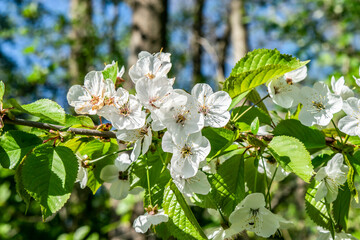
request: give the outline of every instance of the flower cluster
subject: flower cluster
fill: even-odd
[[[110,79],[105,79],[101,71],[92,71],[85,76],[84,86],[76,85],[71,87],[67,95],[68,103],[75,108],[77,114],[96,114],[107,119],[117,131],[116,135],[118,140],[128,143],[134,143],[134,148],[130,156],[123,154],[116,159],[114,165],[105,166],[101,173],[101,178],[106,182],[111,183],[110,193],[113,198],[122,199],[128,194],[130,187],[128,176],[128,170],[132,162],[136,161],[140,155],[146,154],[152,142],[152,131],[164,131],[162,142],[162,148],[164,152],[172,153],[172,157],[168,167],[174,182],[181,192],[188,196],[194,195],[192,193],[207,194],[211,189],[205,173],[198,170],[206,163],[206,158],[210,151],[210,143],[201,133],[202,128],[207,126],[217,128],[224,127],[230,119],[229,107],[232,101],[228,93],[222,91],[214,92],[208,84],[196,84],[190,93],[180,89],[173,89],[174,79],[167,76],[172,66],[169,53],[161,53],[151,54],[147,52],[140,52],[138,61],[129,70],[129,75],[135,86],[136,94],[132,95],[125,89],[121,87],[116,89],[114,82]],[[136,224],[143,222],[150,226],[150,216],[157,215],[157,211],[137,219]],[[121,78],[124,72],[123,67],[116,77]],[[105,69],[113,67],[115,63],[106,65]],[[144,232],[144,228],[136,227],[139,231]]]

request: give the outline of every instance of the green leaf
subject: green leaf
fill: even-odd
[[[232,99],[232,101],[228,109],[229,111],[235,107],[241,100],[245,98],[250,91],[247,91],[243,93]]]
[[[243,153],[239,154],[236,154],[224,162],[218,169],[216,174],[210,175],[208,177],[211,188],[209,195],[216,204],[218,208],[222,211],[224,215],[228,216],[232,213],[236,206],[245,196],[244,164]],[[198,196],[200,199],[201,197],[199,194]]]
[[[152,204],[153,206],[157,204],[160,206],[162,205],[165,186],[169,182],[170,178],[170,172],[165,168],[163,172],[163,164],[162,160],[166,161],[165,160],[169,154],[159,150],[154,153],[148,152],[144,158],[140,158],[135,162],[133,163],[130,174],[130,180],[132,188],[139,186],[145,189],[144,207],[150,205],[149,198],[148,184],[147,177],[147,168],[149,168],[149,178]]]
[[[16,186],[16,190],[18,194],[25,203],[26,205],[26,211],[25,209],[26,213],[30,205],[31,197],[29,193],[25,190],[23,182],[21,176],[22,168],[22,164],[21,164],[17,167],[14,178],[15,180]]]
[[[257,116],[253,121],[250,126],[250,130],[255,136],[258,132],[259,128],[259,119]]]
[[[284,120],[279,123],[275,128],[273,132],[274,136],[280,136],[282,135],[294,137],[301,141],[305,146],[308,150],[316,149],[315,150],[321,149],[326,147],[325,135],[320,131],[319,130],[308,127],[301,124],[300,121],[294,119],[290,119],[288,120]]]
[[[248,100],[254,104],[255,104],[268,115],[270,115],[266,106],[262,100],[260,103],[261,98],[260,95],[256,89],[253,89],[248,96]]]
[[[355,171],[353,166],[354,164],[357,160],[354,160],[352,156],[349,154],[343,154],[344,160],[346,164],[349,168],[349,170],[347,176],[347,180],[348,188],[349,188],[351,193],[357,197],[358,195],[358,193],[355,187],[354,179],[355,177]]]
[[[224,150],[231,145],[234,141],[234,137],[236,137],[233,131],[227,129],[221,128],[204,128],[202,131],[203,136],[205,136],[209,141],[211,146],[211,150],[207,158],[211,158],[220,154],[222,150]]]
[[[78,168],[78,161],[74,154],[70,149],[63,146],[54,147],[48,144],[44,144],[37,147],[24,159],[21,172],[21,177],[24,187],[33,198],[40,203],[42,210],[43,218],[45,219],[62,208],[69,198],[71,193],[77,176]]]
[[[309,182],[313,174],[313,167],[311,161],[311,157],[309,153],[301,142],[297,139],[292,137],[284,136],[275,136],[269,144],[268,148],[273,156],[281,165],[285,170],[293,172],[296,174],[306,182]]]
[[[65,125],[64,123],[65,127],[68,127],[87,128],[91,128],[95,126],[93,121],[90,117],[86,116],[74,116],[66,114]]]
[[[25,113],[35,116],[39,117],[44,120],[57,123],[64,124],[65,122],[65,112],[63,108],[55,102],[48,99],[41,99],[33,103],[32,103],[25,105],[19,105],[15,99],[10,99],[10,103],[17,109]]]
[[[333,203],[333,213],[334,219],[336,223],[335,227],[339,232],[343,230],[346,232],[349,212],[349,208],[351,199],[351,194],[349,189],[347,185],[347,183],[346,183],[341,187],[339,189],[338,195],[336,199]]]
[[[102,71],[103,76],[105,80],[107,79],[111,79],[114,83],[115,84],[117,79],[118,67],[118,62],[116,62],[110,66],[106,69]]]
[[[274,78],[280,77],[286,73],[304,66],[309,61],[302,62],[295,58],[289,55],[281,54],[278,50],[258,49],[249,53],[236,64],[231,73],[229,78],[227,78],[224,84],[223,90],[228,92],[231,97],[233,98],[246,91],[251,90],[256,87],[265,83]]]
[[[42,140],[38,137],[36,135],[21,131],[15,130],[10,130],[0,137],[0,163],[2,167],[12,169],[16,169],[23,157],[31,151],[35,146],[42,144]]]
[[[163,207],[164,211],[169,217],[169,221],[163,224],[170,230],[169,232],[177,239],[185,239],[183,240],[192,239],[207,239],[206,235],[205,235],[192,212],[190,208],[187,204],[183,196],[176,187],[174,183],[169,182],[166,187],[164,192]]]
[[[3,82],[4,81],[0,81],[0,102],[4,101],[3,100],[3,98],[5,91],[5,86]]]
[[[332,224],[331,219],[326,208],[326,206],[323,200],[316,202],[315,199],[315,195],[317,191],[315,187],[315,181],[312,181],[307,190],[305,197],[305,205],[306,211],[308,215],[313,221],[313,222],[322,227],[329,230],[332,229]]]
[[[267,115],[264,111],[257,107],[243,106],[234,109],[231,114],[231,119],[235,119],[235,116],[241,116],[239,115],[243,114],[235,123],[235,126],[241,130],[242,131],[249,131],[250,129],[251,124],[257,116],[259,120],[260,125],[261,124],[271,125],[271,119],[268,114]],[[242,113],[246,111],[247,111],[245,114]]]

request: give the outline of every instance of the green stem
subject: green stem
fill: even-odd
[[[342,139],[340,130],[338,129],[334,121],[333,120],[332,118],[331,121],[335,128],[337,132],[339,137],[342,144],[344,144]]]
[[[350,136],[348,135],[347,134],[345,140],[343,144],[345,145],[347,142]]]
[[[267,193],[267,197],[265,198],[267,198],[269,202],[268,201],[269,205],[269,210],[271,210],[271,196],[270,192],[271,186],[273,182],[275,176],[277,172],[279,165],[279,163],[278,163],[273,175],[270,182],[268,186]]]
[[[245,105],[247,101],[251,91],[246,95],[245,99],[242,104],[239,108],[240,109]],[[235,118],[237,118],[239,114],[238,112],[237,112],[234,117]]]
[[[132,150],[134,148],[130,147],[132,148],[129,148],[121,150],[108,154],[102,156],[98,158],[93,160],[87,161],[87,163],[91,164],[104,159],[105,158],[106,158],[113,155],[118,154],[118,153]]]
[[[269,94],[267,95],[261,99],[257,102],[253,104],[253,105],[248,108],[238,116],[234,119],[233,118],[232,122],[236,122],[238,120],[243,116],[254,107],[258,104],[264,100],[269,97]]]
[[[151,199],[151,189],[150,184],[149,171],[149,167],[148,160],[146,156],[143,157],[146,158],[147,167],[146,171],[147,169],[146,174],[147,172],[147,181],[149,196],[149,202],[152,207],[153,207]]]

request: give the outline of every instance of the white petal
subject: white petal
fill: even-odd
[[[110,196],[115,199],[120,200],[126,198],[127,194],[128,195],[130,188],[130,182],[127,180],[118,180],[112,183],[109,192],[110,190]]]
[[[257,209],[265,206],[265,199],[263,194],[261,193],[252,193],[245,197],[238,206],[254,209]]]
[[[319,185],[317,187],[317,191],[315,195],[315,201],[319,201],[324,198],[327,194],[328,191],[324,182],[322,180]]]
[[[119,171],[117,167],[114,165],[107,165],[101,170],[100,177],[103,181],[111,183],[117,180],[118,180],[119,175]]]
[[[301,81],[306,78],[307,74],[307,67],[305,66],[302,67],[285,74],[285,78],[290,78],[294,81],[292,82],[297,82]]]
[[[153,215],[148,215],[149,222],[153,225],[157,225],[163,222],[167,222],[168,220],[168,215],[164,213],[163,209],[159,210],[157,214]]]
[[[176,146],[174,143],[170,132],[166,131],[162,139],[162,148],[164,152],[166,152],[173,153],[173,149],[177,147]]]
[[[148,215],[142,215],[140,216],[134,220],[133,226],[136,232],[141,233],[146,233],[149,228],[150,228],[151,224],[148,220]]]
[[[126,171],[131,164],[133,162],[130,159],[128,154],[126,153],[122,153],[115,159],[114,164],[118,170],[118,171],[122,171],[122,172]]]

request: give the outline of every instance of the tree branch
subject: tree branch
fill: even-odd
[[[61,130],[67,127],[59,125],[38,122],[21,119],[17,118],[11,119],[7,117],[3,118],[4,123],[16,125],[20,125],[39,128],[41,129],[45,129],[50,130],[50,129],[55,130]],[[65,131],[80,135],[97,136],[107,138],[116,138],[116,134],[112,131],[101,131],[89,129],[74,128],[70,128]]]

